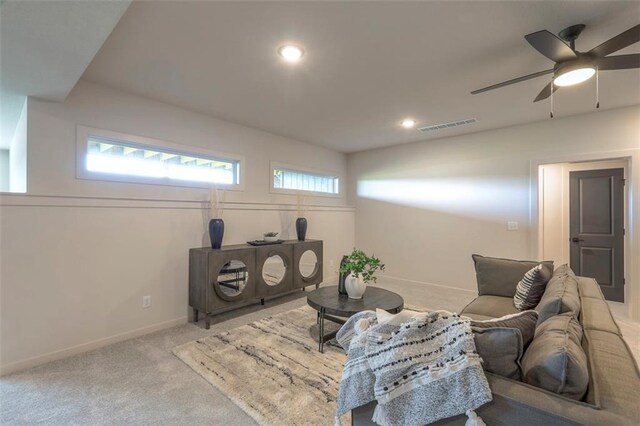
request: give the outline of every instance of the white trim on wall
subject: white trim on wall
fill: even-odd
[[[81,179],[104,181],[111,181],[127,183],[200,188],[209,188],[213,185],[207,182],[181,181],[165,178],[156,178],[128,175],[121,175],[88,171],[85,163],[87,152],[87,141],[90,136],[112,139],[125,142],[130,142],[138,145],[197,155],[215,158],[237,161],[239,170],[238,183],[232,184],[214,184],[217,188],[229,190],[244,191],[246,161],[244,157],[239,155],[214,151],[190,145],[186,145],[142,136],[95,128],[82,125],[76,125],[76,178]]]
[[[76,207],[99,208],[135,208],[209,210],[210,204],[208,199],[194,200],[151,199],[147,198],[83,196],[51,195],[18,194],[12,193],[0,193],[0,207],[19,207],[23,206],[34,207]],[[295,203],[240,202],[239,202],[221,202],[224,211],[297,211],[298,207]],[[305,208],[309,211],[328,212],[355,212],[355,206],[316,204],[307,204]]]

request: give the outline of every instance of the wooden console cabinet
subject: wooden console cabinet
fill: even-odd
[[[313,285],[317,288],[323,278],[323,240],[308,240],[304,241],[290,240],[280,244],[253,246],[246,244],[224,246],[219,249],[206,248],[192,248],[189,252],[189,304],[193,309],[194,322],[198,322],[199,313],[205,314],[205,328],[210,329],[210,316],[219,313],[258,302],[264,303],[265,299],[274,297]]]

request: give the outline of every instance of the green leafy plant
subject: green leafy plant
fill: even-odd
[[[263,234],[265,238],[266,237],[276,237],[278,234],[278,232],[267,232]]]
[[[369,256],[362,250],[354,248],[352,252],[348,257],[345,263],[341,266],[340,271],[342,273],[350,273],[356,277],[361,277],[365,283],[376,282],[377,278],[374,274],[379,270],[384,272],[385,265],[381,263],[380,259],[373,256]]]

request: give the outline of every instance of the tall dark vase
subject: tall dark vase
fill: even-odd
[[[339,272],[338,289],[338,293],[341,295],[348,295],[347,290],[346,292],[345,281],[348,274],[348,273]],[[343,265],[347,262],[348,258],[348,256],[344,255],[340,263],[340,265],[341,269]]]
[[[210,220],[209,225],[209,232],[211,243],[213,249],[219,249],[221,248],[224,232],[224,223],[222,219],[216,218]]]
[[[306,237],[307,226],[307,222],[306,218],[298,218],[296,221],[296,229],[297,237],[299,241],[304,241]]]

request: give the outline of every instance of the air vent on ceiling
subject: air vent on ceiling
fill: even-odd
[[[447,129],[475,123],[479,120],[472,118],[470,119],[458,120],[458,121],[429,126],[422,127],[417,130],[424,132],[428,132]]]

